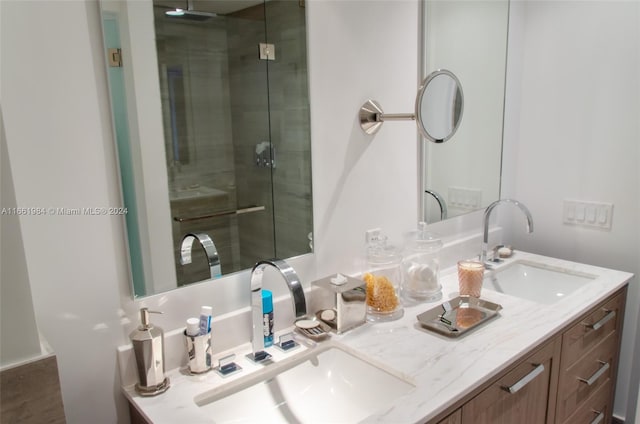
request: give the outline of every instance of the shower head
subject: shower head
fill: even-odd
[[[165,14],[167,17],[197,21],[205,21],[217,16],[217,13],[198,11],[194,10],[193,5],[193,0],[187,0],[187,9],[181,9],[177,8],[173,10],[166,11]]]

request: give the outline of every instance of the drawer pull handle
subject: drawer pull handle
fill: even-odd
[[[592,412],[596,414],[598,414],[591,422],[590,424],[598,424],[602,422],[604,420],[605,416],[604,412],[593,410]]]
[[[532,364],[536,367],[521,379],[512,385],[510,386],[502,386],[502,389],[512,394],[517,392],[524,387],[533,380],[539,375],[544,372],[545,369],[544,364]]]
[[[610,310],[612,311],[606,311],[607,313],[605,316],[595,323],[591,324],[585,324],[585,326],[589,329],[593,330],[597,330],[604,326],[606,323],[616,316],[616,311],[614,310]]]
[[[610,364],[606,362],[601,361],[597,361],[601,364],[601,366],[591,377],[587,379],[579,378],[577,379],[585,383],[589,386],[593,385],[610,367]]]

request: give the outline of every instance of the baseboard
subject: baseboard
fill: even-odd
[[[624,419],[619,418],[615,416],[613,416],[612,419],[612,424],[623,424],[625,423]]]

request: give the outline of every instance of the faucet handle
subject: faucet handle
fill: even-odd
[[[269,353],[263,350],[246,354],[246,357],[251,361],[258,364],[261,363],[267,363],[272,357]]]
[[[218,367],[215,369],[217,373],[223,377],[227,377],[236,373],[240,372],[243,368],[241,366],[234,362],[235,358],[235,354],[231,354],[219,359],[218,363]]]
[[[294,340],[294,336],[292,332],[287,332],[289,333],[284,334],[279,337],[279,341],[274,345],[279,349],[285,352],[299,347],[299,344]]]

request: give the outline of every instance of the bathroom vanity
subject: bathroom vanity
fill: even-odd
[[[446,418],[431,420],[442,424],[465,423],[598,423],[609,423],[611,418],[616,375],[626,294],[625,286],[544,342],[498,376],[457,402],[451,413],[445,411]]]
[[[155,397],[140,397],[133,388],[131,354],[127,346],[118,349],[124,392],[131,404],[135,422],[225,422],[221,410],[238,420],[249,419],[249,410],[262,408],[261,404],[273,396],[273,389],[263,390],[266,381],[277,381],[284,410],[276,410],[280,421],[288,422],[292,416],[306,423],[303,411],[311,402],[325,406],[313,415],[316,422],[328,421],[324,411],[343,412],[347,422],[412,423],[555,423],[610,422],[627,283],[632,274],[520,252],[512,257],[496,267],[498,273],[526,262],[557,273],[585,278],[582,287],[569,293],[558,291],[552,302],[542,303],[484,288],[482,298],[502,306],[499,315],[460,337],[447,337],[423,328],[415,317],[438,303],[406,307],[404,317],[395,321],[363,325],[340,335],[332,334],[329,340],[305,345],[286,354],[273,348],[273,363],[265,366],[242,362],[243,373],[224,379],[214,372],[194,377],[185,372],[186,359],[179,356],[182,340],[169,334],[166,343],[178,346],[169,352],[167,363],[172,386],[167,392]],[[457,279],[454,267],[442,271],[443,301],[457,296]],[[252,347],[247,343],[235,347],[214,352],[214,361],[233,352],[241,362]],[[236,321],[229,319],[214,324],[218,337],[234,330],[233,325],[247,325],[246,317],[240,316]],[[366,382],[367,376],[380,373],[390,380],[382,385]],[[352,384],[364,384],[364,388],[341,391],[341,381],[349,379]],[[321,387],[311,401],[300,394],[306,389],[313,390]],[[328,360],[334,361],[330,373],[318,373]],[[240,407],[247,394],[251,396],[252,408]],[[312,309],[316,304],[314,291],[308,295]],[[375,403],[366,403],[368,396],[381,395]],[[279,421],[269,416],[268,422]],[[535,290],[543,291],[542,283]]]

